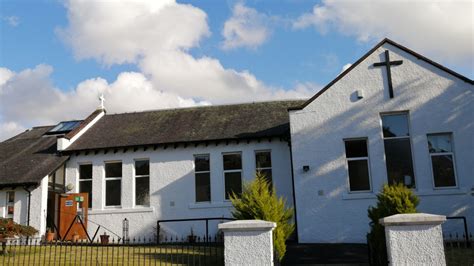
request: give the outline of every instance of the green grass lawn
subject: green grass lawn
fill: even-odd
[[[183,246],[166,245],[154,246],[96,246],[48,245],[46,246],[11,246],[8,250],[9,254],[0,256],[0,264],[3,265],[223,265],[223,246],[218,246],[189,245]]]

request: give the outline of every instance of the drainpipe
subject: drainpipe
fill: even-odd
[[[31,225],[30,224],[30,217],[31,201],[31,190],[27,190],[29,189],[27,187],[23,187],[23,188],[27,193],[28,191],[28,202],[27,219],[27,226]]]
[[[291,172],[292,184],[292,192],[294,208],[294,214],[295,226],[296,238],[296,242],[299,243],[298,229],[297,216],[297,208],[296,203],[295,188],[294,173],[293,158],[291,142],[291,138],[287,140],[290,153]]]

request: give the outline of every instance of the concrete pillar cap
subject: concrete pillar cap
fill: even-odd
[[[262,231],[274,229],[276,227],[276,223],[267,221],[259,220],[238,220],[236,221],[228,222],[217,225],[219,229],[225,231],[249,231],[260,230]]]
[[[422,213],[412,213],[408,214],[398,214],[386,217],[379,220],[379,223],[385,226],[404,225],[434,225],[441,224],[446,221],[446,216],[442,215],[438,215]]]

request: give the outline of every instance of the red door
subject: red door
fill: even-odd
[[[87,239],[87,233],[86,235],[87,225],[88,201],[88,193],[72,193],[70,194],[63,194],[60,196],[59,219],[59,234],[62,239],[68,240],[72,240],[74,234],[78,234],[80,239]],[[84,227],[81,224],[80,219],[83,221]]]

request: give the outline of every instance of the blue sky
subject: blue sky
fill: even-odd
[[[36,124],[49,123],[64,119],[80,118],[94,108],[97,93],[104,93],[113,112],[118,112],[192,105],[308,97],[337,76],[346,64],[353,63],[384,37],[388,37],[470,78],[474,75],[473,54],[472,1],[447,1],[441,4],[424,1],[411,3],[385,0],[378,1],[368,0],[353,2],[337,1],[284,0],[279,2],[258,0],[238,1],[170,1],[163,7],[158,1],[134,0],[118,5],[96,1],[91,2],[48,0],[1,0],[0,5],[0,102],[0,138]],[[127,29],[113,26],[120,23],[123,16]],[[148,23],[135,19],[127,20],[127,16],[144,18]],[[19,110],[34,109],[39,109],[31,113]],[[423,20],[418,16],[423,11]]]
[[[336,33],[320,34],[311,27],[300,31],[292,31],[288,25],[273,31],[270,41],[255,49],[240,49],[225,51],[219,48],[222,39],[221,32],[224,22],[232,14],[232,8],[236,1],[214,1],[180,1],[202,8],[208,14],[208,21],[212,35],[202,41],[200,47],[194,48],[191,53],[197,56],[207,55],[218,58],[224,66],[240,70],[248,70],[266,83],[276,86],[291,87],[298,82],[312,82],[322,85],[332,80],[341,70],[343,65],[353,62],[366,52],[375,42],[362,43],[354,40],[354,38]],[[53,0],[19,1],[2,1],[2,15],[19,17],[18,25],[14,27],[2,21],[0,65],[16,71],[46,63],[54,67],[53,81],[61,89],[71,89],[84,79],[100,76],[112,82],[121,71],[134,71],[138,68],[133,64],[105,66],[93,59],[83,60],[76,60],[71,51],[57,35],[54,29],[67,25],[67,11],[62,2]],[[270,1],[249,1],[245,4],[259,10],[264,10],[269,14],[291,18],[296,18],[302,13],[310,11],[318,1],[283,1],[277,5]]]

